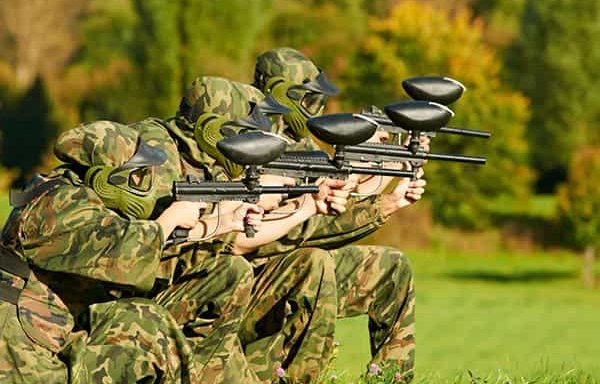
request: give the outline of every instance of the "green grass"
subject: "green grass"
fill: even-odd
[[[503,215],[527,215],[533,217],[549,219],[555,215],[558,202],[555,195],[545,194],[547,195],[533,195],[526,201],[522,201],[518,202],[512,197],[499,198],[490,202],[489,206],[492,212]]]
[[[600,291],[583,289],[578,279],[579,259],[570,254],[540,255],[520,254],[511,255],[500,253],[483,255],[453,254],[442,251],[418,252],[409,252],[416,275],[417,311],[417,346],[416,383],[491,383],[600,383]],[[340,342],[339,355],[334,364],[334,371],[351,380],[361,374],[369,359],[368,352],[366,318],[358,318],[339,320],[336,337]],[[470,378],[468,371],[473,371],[474,379]]]

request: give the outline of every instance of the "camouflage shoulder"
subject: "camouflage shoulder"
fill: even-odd
[[[161,119],[150,117],[143,120],[129,124],[129,127],[133,128],[141,135],[152,135],[158,138],[162,138],[169,135],[167,128],[167,122]]]

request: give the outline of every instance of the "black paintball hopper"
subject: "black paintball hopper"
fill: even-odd
[[[411,131],[434,131],[438,130],[448,123],[454,114],[448,107],[438,103],[426,101],[406,101],[389,104],[384,107],[384,111],[393,123],[395,125]]]
[[[307,125],[310,131],[319,139],[331,145],[355,145],[363,142],[369,139],[375,132],[378,126],[374,121],[358,114],[346,113],[340,113],[336,114],[331,114],[314,117],[307,120]]]
[[[430,101],[445,105],[449,105],[459,99],[466,88],[465,86],[456,80],[447,77],[435,76],[424,76],[422,77],[415,77],[407,79],[402,82],[402,85],[406,93],[415,100],[419,100]]]
[[[267,163],[276,159],[285,151],[287,142],[281,138],[274,135],[256,131],[253,131],[225,138],[217,143],[217,147],[227,158],[236,163],[243,165],[259,165]]]

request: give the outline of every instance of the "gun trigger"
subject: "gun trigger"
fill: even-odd
[[[186,181],[189,183],[197,183],[201,181],[201,179],[194,175],[190,174],[189,174],[187,175],[186,176]]]

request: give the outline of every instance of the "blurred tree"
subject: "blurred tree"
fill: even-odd
[[[25,2],[17,0],[2,0],[0,4],[0,55],[8,60],[14,69],[16,84],[20,89],[26,89],[39,74],[51,76],[62,70],[76,48],[78,44],[76,30],[79,20],[85,9],[86,0],[30,0]]]
[[[63,79],[57,95],[61,103],[67,110],[73,121],[86,121],[105,119],[126,122],[145,116],[146,101],[136,93],[141,88],[134,63],[130,57],[135,38],[138,18],[131,0],[90,0],[85,21],[81,24],[81,48],[78,52],[73,63],[69,66]]]
[[[600,63],[600,48],[590,42],[600,40],[600,1],[554,0],[540,1],[528,0],[522,20],[520,37],[509,52],[509,61],[512,84],[519,88],[532,100],[532,118],[530,122],[528,132],[533,164],[541,173],[536,188],[541,192],[552,192],[558,182],[565,180],[569,159],[577,146],[594,139],[593,135],[600,118],[600,80],[596,71]]]
[[[181,28],[181,55],[183,59],[184,72],[182,89],[188,87],[192,80],[199,75],[217,75],[248,82],[252,80],[255,48],[257,44],[258,37],[271,17],[273,0],[231,0],[227,1],[183,0],[179,24]]]
[[[582,277],[585,285],[589,287],[594,284],[594,271],[593,266],[597,249],[600,245],[600,194],[600,148],[593,146],[587,146],[577,151],[570,162],[567,181],[559,186],[559,217],[564,226],[563,234],[565,239],[570,240],[576,247],[584,249],[584,265]]]
[[[486,41],[491,44],[499,48],[504,48],[514,40],[520,32],[520,24],[526,0],[470,0],[469,2],[475,16],[483,17],[488,25],[485,31]]]
[[[239,0],[224,2],[197,0],[184,0],[173,2],[134,0],[92,0],[88,17],[82,28],[84,45],[78,56],[76,63],[70,69],[68,79],[71,91],[64,94],[65,99],[77,103],[81,118],[87,120],[102,118],[128,122],[150,115],[165,117],[173,115],[183,92],[189,85],[194,77],[201,75],[218,75],[250,81],[252,75],[251,68],[257,35],[267,20],[269,0],[257,0],[250,2]]]
[[[145,115],[164,117],[171,115],[176,109],[182,94],[181,89],[182,70],[180,60],[180,34],[179,15],[182,6],[180,2],[174,1],[165,2],[161,0],[134,0],[133,4],[138,17],[138,22],[135,28],[134,38],[130,50],[131,54],[130,58],[136,69],[134,76],[134,81],[128,91],[143,104],[142,109]]]
[[[352,43],[361,39],[366,31],[366,14],[363,8],[364,0],[315,0],[300,2],[289,0],[276,2],[273,9],[273,15],[267,31],[268,37],[266,41],[270,44],[263,49],[281,46],[289,46],[301,50],[319,65],[327,69],[327,73],[332,77],[338,77],[340,72],[345,69],[347,58],[351,56],[357,47]]]
[[[19,97],[0,114],[0,126],[3,131],[2,149],[0,150],[2,163],[5,167],[18,169],[16,184],[20,185],[30,177],[32,173],[42,162],[49,147],[57,136],[60,126],[53,103],[49,95],[44,81],[38,76],[29,90]]]
[[[427,178],[431,180],[427,193],[431,200],[434,216],[446,224],[475,228],[488,224],[490,199],[507,198],[526,199],[532,172],[527,166],[527,144],[523,137],[528,116],[527,99],[503,86],[500,77],[501,62],[493,50],[483,41],[483,25],[481,20],[474,20],[466,8],[450,11],[438,9],[426,3],[405,0],[395,7],[386,19],[370,19],[368,35],[354,58],[345,77],[348,86],[341,98],[352,108],[373,104],[379,107],[403,97],[401,81],[406,78],[419,75],[447,75],[464,83],[469,89],[452,108],[457,113],[451,125],[490,130],[494,135],[487,143],[477,139],[440,134],[433,140],[432,152],[487,154],[488,164],[483,167],[436,162],[431,162],[426,165]]]

